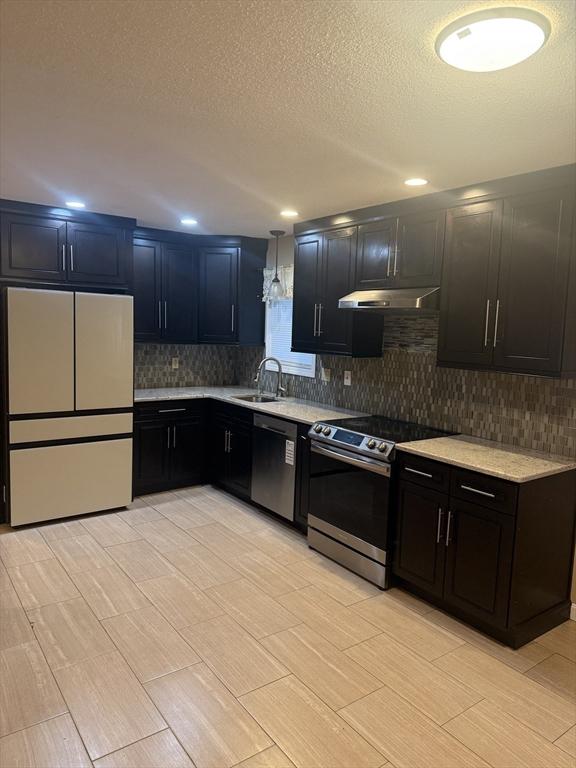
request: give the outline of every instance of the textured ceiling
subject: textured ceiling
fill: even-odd
[[[260,235],[282,223],[277,212],[284,207],[295,207],[304,219],[423,193],[403,186],[402,179],[417,175],[431,179],[427,192],[575,161],[575,0],[479,2],[431,0],[1,0],[0,194],[5,197],[57,205],[72,195],[86,200],[89,209],[136,217],[142,224],[177,229],[181,215],[192,214],[201,224],[195,231]],[[497,4],[530,6],[546,14],[552,23],[552,37],[537,55],[514,68],[494,73],[463,73],[442,63],[434,54],[434,37],[443,26],[464,13]]]

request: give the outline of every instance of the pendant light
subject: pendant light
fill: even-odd
[[[269,296],[270,300],[276,300],[282,298],[284,295],[284,290],[278,275],[278,263],[279,241],[279,237],[283,236],[286,232],[279,230],[271,230],[270,233],[276,240],[275,249],[275,274],[269,289]]]

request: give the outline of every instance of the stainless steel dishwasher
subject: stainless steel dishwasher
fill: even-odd
[[[251,497],[254,502],[290,520],[294,520],[295,472],[297,426],[290,422],[260,414],[254,414],[252,481]]]

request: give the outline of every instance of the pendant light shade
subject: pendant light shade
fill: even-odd
[[[271,230],[270,233],[276,240],[275,247],[275,274],[269,289],[269,298],[273,300],[281,299],[284,295],[284,290],[278,275],[278,263],[279,241],[279,237],[283,236],[286,232],[279,230]]]

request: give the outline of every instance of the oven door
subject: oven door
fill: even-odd
[[[344,449],[328,447],[312,439],[310,463],[310,525],[370,558],[385,564],[388,535],[388,521],[390,490],[390,464],[358,455]]]

